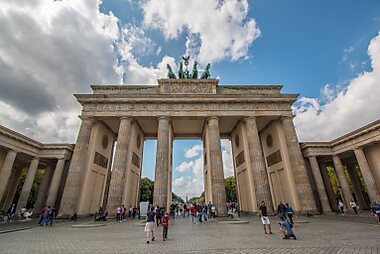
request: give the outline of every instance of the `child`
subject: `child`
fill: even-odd
[[[169,218],[168,212],[165,212],[164,218],[163,216],[162,219],[163,235],[163,241],[166,241],[167,239],[168,231],[170,216]]]
[[[284,236],[283,239],[290,239],[288,238],[293,237],[295,241],[296,239],[296,237],[294,233],[293,234],[292,226],[285,217],[281,217],[281,222],[279,222],[280,228],[280,233]]]

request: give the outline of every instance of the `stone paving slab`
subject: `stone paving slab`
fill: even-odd
[[[366,224],[319,218],[307,218],[299,217],[298,220],[306,220],[310,223],[296,224],[294,229],[298,240],[282,240],[278,233],[278,226],[276,218],[271,218],[274,235],[264,235],[259,217],[243,217],[251,223],[237,225],[213,223],[205,224],[192,224],[189,218],[184,219],[180,218],[174,221],[169,230],[169,239],[164,243],[161,238],[162,230],[160,227],[156,232],[156,241],[146,244],[145,234],[142,227],[134,225],[137,221],[130,221],[122,223],[111,221],[105,227],[89,228],[72,228],[70,223],[61,224],[51,227],[37,227],[32,229],[0,235],[0,253],[119,253],[235,253],[317,253],[380,253],[380,226],[375,224]]]

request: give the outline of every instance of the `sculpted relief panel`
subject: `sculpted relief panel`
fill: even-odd
[[[83,108],[84,112],[131,112],[135,113],[142,112],[165,112],[200,111],[198,112],[207,111],[247,111],[258,110],[289,111],[289,104],[285,103],[262,103],[257,103],[129,103],[121,104],[117,103],[93,104],[85,104]]]
[[[162,87],[162,92],[165,93],[184,93],[203,94],[207,94],[214,93],[214,87],[212,84],[204,83],[190,83],[186,84],[183,83],[179,84],[161,85]]]

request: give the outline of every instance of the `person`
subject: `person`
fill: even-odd
[[[161,210],[159,206],[157,206],[155,211],[156,213],[156,223],[157,227],[162,223],[162,219],[160,218],[162,218],[161,214]]]
[[[210,200],[207,206],[208,216],[208,218],[211,218],[212,208],[212,204]]]
[[[294,212],[293,208],[289,205],[289,203],[284,204],[286,205],[286,213],[289,219],[289,222],[293,225],[294,225],[293,218]]]
[[[68,219],[71,221],[77,221],[77,214],[75,211],[74,214]]]
[[[192,223],[196,223],[194,222],[195,212],[195,208],[193,204],[191,204],[190,209],[189,208],[192,220]]]
[[[288,238],[293,237],[295,241],[296,239],[296,237],[294,233],[293,232],[292,226],[289,222],[285,217],[281,217],[281,222],[279,222],[280,228],[280,232],[283,236],[283,239],[290,239]]]
[[[135,219],[136,217],[136,215],[138,211],[137,207],[134,207],[132,211],[132,219]],[[139,216],[140,216],[140,215],[138,212]]]
[[[187,212],[188,212],[187,208],[187,204],[185,203],[183,206],[183,218],[185,218]]]
[[[19,219],[25,219],[24,213],[27,211],[26,207],[22,207],[20,211],[19,217],[21,218]]]
[[[7,222],[11,222],[13,217],[15,213],[15,204],[11,204],[13,205],[8,209],[7,214]]]
[[[40,226],[45,225],[47,225],[49,221],[49,216],[51,211],[51,207],[50,205],[45,209],[44,213],[43,217],[44,217],[40,225]]]
[[[165,215],[162,218],[163,235],[163,241],[166,241],[167,240],[168,232],[169,222],[170,218],[167,211],[166,213],[165,211]]]
[[[277,214],[280,218],[282,217],[286,217],[286,208],[285,204],[281,201],[280,201],[277,207]]]
[[[133,210],[132,206],[130,206],[129,209],[128,214],[128,218],[131,219]]]
[[[146,232],[147,236],[147,244],[150,244],[150,238],[152,242],[153,241],[155,240],[154,234],[154,230],[156,226],[156,215],[154,207],[151,207],[150,211],[149,212],[148,210],[146,223],[144,231]]]
[[[39,211],[40,219],[38,223],[40,226],[44,218],[44,214],[47,207],[48,206],[43,206],[45,207],[41,208],[40,213]]]
[[[270,220],[269,219],[267,211],[267,207],[265,201],[262,201],[261,204],[260,209],[259,207],[261,219],[263,224],[264,232],[266,234],[268,234],[267,231],[266,226],[268,227],[269,233],[270,234],[273,234],[271,230]]]
[[[379,204],[375,202],[373,202],[371,206],[371,210],[373,214],[373,215],[377,217],[377,223],[380,224],[380,204]]]
[[[356,202],[352,199],[351,198],[350,205],[353,210],[356,216],[358,214],[357,207],[357,206]]]
[[[121,222],[124,221],[125,221],[126,217],[126,207],[123,205],[122,204],[121,211]]]
[[[338,202],[338,206],[340,211],[342,215],[345,215],[344,208],[344,202],[343,204],[342,200],[339,199]]]
[[[116,220],[119,221],[121,220],[121,208],[122,207],[118,206],[116,212],[117,210],[117,213]]]
[[[55,208],[53,207],[51,208],[50,209],[48,213],[46,225],[50,224],[50,226],[52,226],[55,214]]]

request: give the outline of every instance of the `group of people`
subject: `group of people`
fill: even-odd
[[[280,201],[277,208],[277,215],[280,219],[279,225],[280,227],[280,233],[283,237],[283,239],[287,239],[292,238],[296,241],[296,236],[293,231],[294,221],[293,223],[293,218],[294,212],[292,208],[288,203],[284,203]],[[266,234],[273,234],[271,227],[270,220],[268,216],[268,211],[265,200],[264,202],[263,200],[259,209],[260,211],[260,215],[263,225],[265,235]]]
[[[146,232],[147,236],[147,244],[149,244],[151,239],[151,241],[155,241],[155,234],[154,236],[155,228],[160,226],[161,225],[162,225],[163,231],[162,238],[163,236],[163,241],[166,241],[168,237],[168,231],[170,218],[169,216],[169,212],[165,210],[164,206],[160,207],[159,206],[155,207],[151,206],[153,207],[148,208],[148,211],[146,215],[146,223],[144,231]]]
[[[129,219],[135,219],[139,212],[137,207],[134,207],[130,206],[128,210],[124,205],[122,205],[116,208],[116,220],[120,222],[126,221],[127,217]]]
[[[342,200],[340,199],[338,199],[337,202],[339,210],[343,216],[344,215],[346,214],[345,206]],[[349,204],[355,215],[358,215],[358,211],[359,207],[353,199],[352,198]]]
[[[48,225],[52,226],[55,215],[55,211],[57,210],[49,205],[42,208],[39,213],[39,219],[40,217],[38,224],[41,226],[45,225],[46,226]]]

